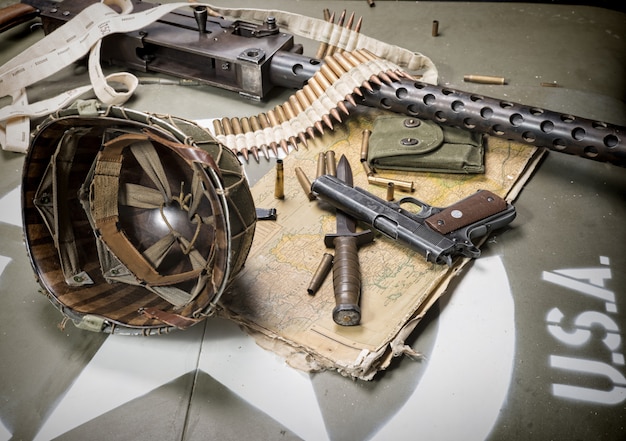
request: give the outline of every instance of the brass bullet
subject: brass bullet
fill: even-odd
[[[331,131],[334,130],[334,127],[328,115],[322,115],[321,117],[323,122],[329,127]]]
[[[284,129],[284,125],[286,122],[288,126],[289,117],[288,117],[286,112],[284,106],[289,103],[285,103],[282,105],[277,105],[275,109],[280,124]],[[289,142],[295,150],[298,150],[297,139],[293,136],[289,136]],[[287,136],[286,132],[283,136]],[[287,149],[286,154],[289,153]],[[286,146],[286,140],[285,143]]]
[[[257,116],[252,116],[249,118],[252,129],[255,133],[258,132],[262,132],[262,128],[260,124],[259,120]],[[268,162],[270,158],[268,149],[267,145],[263,144],[262,143],[259,147],[263,153]]]
[[[318,49],[315,55],[315,58],[320,59],[322,59],[325,55],[327,50],[328,44],[329,43],[324,42],[320,42]]]
[[[308,199],[313,201],[316,197],[311,190],[311,183],[310,181],[304,172],[300,167],[295,167],[296,176]]]
[[[224,135],[227,137],[234,135],[232,126],[229,118],[226,117],[221,119],[221,124],[224,131]],[[236,155],[240,154],[239,153],[238,149],[235,147],[228,146],[232,152]]]
[[[236,117],[232,117],[230,120],[231,125],[233,130],[234,135],[243,134],[243,132],[241,124],[240,119]]]
[[[361,63],[366,63],[364,62],[371,61],[366,57],[365,57],[361,50],[356,50],[351,52],[352,56],[356,59]]]
[[[329,111],[330,115],[337,121],[340,123],[342,122],[341,116],[337,110],[336,108],[330,108]]]
[[[316,98],[318,98],[324,94],[324,90],[320,84],[316,75],[312,76],[307,82],[307,85],[310,86],[310,87]]]
[[[390,76],[387,72],[382,71],[378,73],[378,78],[380,78],[385,84],[389,85],[393,82]]]
[[[334,59],[347,71],[348,71],[357,66],[358,66],[359,63],[354,64],[354,63],[347,59],[344,55],[345,54],[335,54]]]
[[[249,160],[249,153],[247,148],[239,148],[238,151],[244,158],[247,163]]]
[[[309,101],[309,103],[313,103],[315,101],[320,97],[315,94],[315,93],[312,88],[309,84],[307,84],[301,89],[304,93]],[[323,115],[321,115],[321,118],[324,123],[329,127],[331,131],[334,130],[333,124],[332,123],[327,113]],[[311,81],[310,79],[309,82]]]
[[[505,78],[501,77],[482,75],[464,75],[464,81],[467,82],[478,83],[483,84],[502,85],[506,84]]]
[[[391,78],[391,80],[398,82],[401,79],[399,74],[393,71],[389,70],[388,70],[384,73]]]
[[[329,47],[329,43],[327,42],[321,42],[316,55],[316,58],[320,59],[327,55],[328,55]],[[332,13],[326,21],[327,21],[332,24],[334,24],[335,20],[335,12],[333,11]],[[333,27],[331,27],[330,30],[331,35],[328,35],[327,38],[331,37],[333,31]]]
[[[352,52],[346,52],[341,54],[350,64],[354,66],[357,66],[362,63],[360,62],[358,58],[354,56]]]
[[[266,113],[262,113],[259,115],[259,119],[261,126],[264,130],[272,127],[267,114]],[[275,156],[278,156],[277,142],[271,141],[269,146]]]
[[[308,120],[310,121],[304,110],[304,109],[297,98],[295,94],[289,97],[289,102],[294,110],[294,112],[297,116],[304,113]],[[312,126],[307,126],[305,130],[308,136],[313,139],[315,137],[315,133]],[[309,147],[307,143],[303,142],[307,147]],[[310,122],[311,124],[314,122]]]
[[[395,188],[400,189],[404,191],[413,192],[415,191],[414,183],[412,182],[394,179],[383,178],[376,176],[368,176],[368,181],[370,184],[387,187],[389,183],[393,183]]]
[[[322,64],[320,68],[320,71],[325,78],[332,84],[333,83],[339,79],[339,75],[338,77],[327,64]]]
[[[314,295],[319,289],[323,283],[330,272],[333,264],[334,256],[329,253],[324,253],[322,259],[311,280],[307,289],[308,295]]]
[[[241,125],[245,136],[246,136],[247,139],[249,135],[252,134],[253,130],[252,130],[249,118],[245,117],[242,117],[240,121],[241,121]],[[259,162],[259,148],[255,145],[251,145],[253,146],[248,145],[248,150],[252,152],[254,158],[257,163]]]
[[[285,113],[288,121],[295,121],[299,128],[300,124],[298,120],[296,120],[297,114],[291,104],[291,101],[286,101],[282,106]],[[305,135],[302,131],[297,134],[299,140],[304,146],[308,148],[308,143]],[[298,147],[294,144],[296,151]],[[295,143],[295,138],[294,141]]]
[[[274,196],[278,199],[284,199],[284,170],[283,163],[282,159],[276,159],[276,171],[275,188],[275,192]]]
[[[322,65],[318,73],[325,79],[320,82],[326,91],[334,83],[340,79],[332,70],[327,64],[322,64]],[[351,92],[344,95],[344,100],[348,101],[352,105],[356,107],[356,103]],[[343,102],[338,106],[346,115],[350,115],[349,114],[348,110]],[[347,90],[344,87],[343,91],[344,94]],[[328,82],[328,86],[324,85]],[[339,93],[342,93],[342,92],[338,90]]]
[[[325,174],[326,172],[326,164],[325,153],[321,151],[318,155],[317,164],[316,174],[316,178],[321,176]]]
[[[222,121],[222,126],[224,130],[224,134],[227,136],[232,135],[234,134],[230,119],[228,118],[222,118],[221,123]]]
[[[250,121],[248,117],[242,117],[240,120],[242,128],[245,134],[246,133],[253,131],[251,129]]]
[[[307,107],[311,106],[311,102],[304,91],[304,87],[303,89],[298,90],[295,95],[303,108],[307,108]]]
[[[337,22],[337,26],[338,26],[342,27],[345,19],[346,10],[343,10]],[[337,47],[333,45],[328,45],[328,47],[325,54],[327,55],[331,55],[335,53],[337,51]]]
[[[301,89],[296,92],[296,96],[298,100],[301,104],[303,108],[307,109],[307,108],[311,107],[311,103],[307,97],[307,96],[303,89]],[[324,131],[323,126],[320,121],[316,120],[313,123],[314,128],[320,132],[320,134],[324,135]]]
[[[345,99],[345,100],[349,102],[353,107],[356,107],[356,102],[352,96],[352,94],[348,94],[344,97]]]
[[[321,71],[318,71],[314,77],[324,91],[328,91],[332,85],[331,83]],[[342,101],[338,101],[336,105],[345,115],[349,115],[348,109]],[[336,94],[335,98],[338,98],[340,95]],[[342,119],[336,118],[340,123]]]
[[[369,141],[371,133],[371,131],[367,129],[365,129],[362,133],[362,141],[361,145],[360,158],[361,162],[366,162],[368,157]]]
[[[357,50],[370,60],[374,60],[379,59],[379,57],[368,49],[364,48]]]
[[[295,110],[295,113],[298,114],[302,113],[304,110],[302,105],[301,104],[298,100],[295,94],[289,97],[289,101],[291,105],[293,110]]]
[[[378,77],[380,76],[373,75],[367,80],[370,82],[375,84],[380,87],[381,86],[383,85],[383,81]],[[381,75],[383,73],[381,72],[377,75]],[[384,82],[388,84],[390,83]]]
[[[369,91],[369,92],[373,92],[374,91],[373,87],[369,84],[368,80],[362,82],[361,87]],[[370,77],[373,78],[374,78],[374,76]]]
[[[216,136],[223,136],[224,134],[224,130],[221,121],[218,119],[214,119],[213,122],[214,131]]]
[[[362,25],[362,16],[360,16],[354,29],[355,32],[359,33]]]
[[[382,85],[381,79],[387,84],[391,84],[391,78],[384,72],[382,71],[378,73],[378,77],[374,75],[370,76],[370,81],[378,85]],[[351,63],[357,65],[363,63],[362,58],[357,57],[355,53],[345,53],[345,58]],[[377,59],[375,56],[374,58],[370,58],[365,61],[376,61]]]
[[[252,129],[256,132],[262,130],[260,123],[257,116],[255,115],[249,118]]]
[[[347,24],[346,22],[345,29],[346,29],[350,30],[352,27],[354,19],[355,14],[356,13],[352,12],[348,19]],[[343,48],[339,48],[339,47],[335,50],[339,53],[342,53],[346,50]]]
[[[289,101],[286,101],[282,106],[283,111],[287,120],[290,120],[296,117],[296,115]]]
[[[350,15],[347,22],[345,26],[346,29],[351,29],[354,21],[355,16],[355,12],[353,11]]]
[[[332,71],[339,77],[346,73],[349,69],[344,69],[339,63],[336,59],[337,58],[330,56],[328,56],[324,58],[324,60],[325,64],[329,66]]]
[[[343,101],[338,101],[336,105],[346,116],[349,116],[349,111],[347,107]]]
[[[331,150],[330,150],[326,152],[325,153],[325,162],[326,174],[333,176],[336,176],[336,165],[335,152]]]
[[[319,83],[318,79],[324,77],[320,74],[315,76],[308,80],[307,85],[303,89],[308,98],[312,103],[317,100],[322,106],[323,109],[328,109],[329,114],[335,118],[338,122],[342,122],[339,113],[333,106],[329,96],[325,93],[325,88]],[[323,115],[322,119],[331,129],[333,129],[332,125],[327,122]]]
[[[272,109],[267,112],[267,115],[270,123],[273,128],[279,127],[281,125],[276,114],[275,110]],[[285,153],[285,154],[289,154],[287,142],[283,137],[279,141],[280,145]]]
[[[239,118],[235,117],[230,118],[230,122],[232,129],[233,133],[236,137],[236,145],[237,143],[237,135],[243,135],[243,132]],[[237,149],[241,154],[247,162],[249,159],[249,154],[248,150],[245,146],[241,146],[237,145]]]

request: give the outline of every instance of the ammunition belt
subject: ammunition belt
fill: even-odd
[[[307,137],[314,138],[317,133],[324,135],[324,127],[333,130],[333,120],[342,123],[341,115],[348,116],[350,111],[348,104],[353,107],[357,105],[354,96],[363,96],[362,88],[372,91],[371,83],[378,85],[395,81],[414,78],[389,61],[381,59],[364,48],[349,52],[336,52],[325,57],[320,70],[310,79],[304,87],[289,97],[287,101],[266,112],[248,117],[227,117],[214,120],[213,124],[216,138],[235,153],[240,154],[248,161],[251,154],[258,162],[261,153],[269,160],[270,151],[278,156],[278,145],[288,155],[289,145],[298,150],[298,142],[307,146]]]

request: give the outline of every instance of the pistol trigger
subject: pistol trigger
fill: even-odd
[[[435,208],[415,198],[409,196],[403,198],[398,201],[398,206],[406,212],[413,216],[423,219],[427,218],[439,211]],[[401,208],[404,205],[411,205],[420,209],[416,213],[415,211]]]

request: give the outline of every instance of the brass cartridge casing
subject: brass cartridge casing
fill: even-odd
[[[397,188],[401,190],[410,192],[414,192],[415,190],[414,182],[405,181],[401,180],[384,178],[376,176],[368,176],[368,181],[370,184],[387,187],[389,183],[393,183],[395,188]]]
[[[337,169],[336,165],[335,152],[331,150],[330,150],[326,152],[325,152],[326,174],[333,176],[336,176]]]
[[[304,172],[300,167],[295,167],[296,176],[308,199],[313,201],[317,197],[312,193],[311,188],[311,183],[310,181]]]
[[[283,163],[282,159],[276,159],[276,168],[275,191],[275,198],[280,199],[284,199],[284,170]]]
[[[394,199],[394,195],[395,185],[393,182],[389,182],[387,185],[387,189],[386,198],[387,201],[393,201]]]
[[[360,157],[361,162],[363,162],[367,161],[369,145],[369,141],[371,133],[371,131],[367,129],[366,129],[361,133],[363,133],[361,146]]]
[[[314,295],[318,290],[321,286],[331,270],[334,258],[332,254],[328,253],[324,253],[319,265],[313,276],[307,289],[308,295]]]
[[[506,84],[505,78],[501,77],[482,75],[464,75],[464,81],[467,82],[486,84],[502,85]]]
[[[325,174],[326,172],[326,164],[325,153],[321,151],[318,155],[317,166],[316,174],[316,178],[321,176]]]

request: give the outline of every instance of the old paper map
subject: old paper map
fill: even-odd
[[[334,209],[320,201],[310,201],[296,178],[295,167],[302,168],[311,181],[315,178],[318,153],[333,149],[337,159],[344,154],[352,166],[355,184],[385,199],[386,188],[370,185],[360,161],[360,152],[363,129],[372,129],[374,119],[383,113],[377,110],[368,109],[357,116],[353,116],[330,132],[309,142],[308,148],[301,146],[284,159],[285,197],[281,200],[274,198],[275,174],[272,170],[251,189],[257,207],[277,208],[278,220],[258,222],[252,250],[244,268],[222,298],[224,314],[237,321],[258,338],[260,344],[284,355],[289,363],[304,369],[335,369],[346,375],[370,380],[377,371],[386,367],[391,356],[413,351],[404,345],[404,339],[431,305],[443,292],[449,280],[465,262],[459,258],[452,269],[446,266],[427,263],[422,256],[385,237],[377,236],[374,242],[359,249],[362,281],[361,308],[362,312],[361,325],[352,327],[338,326],[333,322],[331,312],[335,305],[331,273],[315,296],[307,294],[307,287],[324,253],[334,253],[324,245],[323,235],[336,232]],[[415,181],[416,192],[408,193],[396,190],[395,199],[411,196],[435,206],[447,206],[481,189],[487,189],[511,200],[517,184],[524,181],[536,155],[535,149],[505,140],[488,138],[486,158],[486,174],[462,175],[427,173],[401,173],[381,172],[380,176]]]

